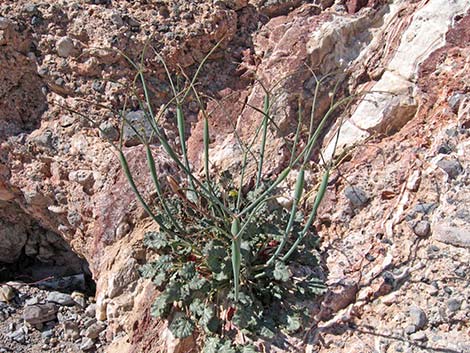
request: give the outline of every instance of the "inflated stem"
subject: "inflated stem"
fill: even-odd
[[[288,223],[284,232],[283,238],[272,257],[267,261],[266,265],[270,266],[279,255],[284,248],[286,244],[294,223],[297,213],[297,208],[303,192],[304,186],[305,172],[303,166],[299,172],[296,183],[295,187],[294,198],[292,205],[290,216]]]
[[[262,123],[262,137],[259,157],[258,172],[256,182],[256,188],[258,188],[260,184],[261,180],[263,166],[267,135],[268,122],[269,118],[269,96],[266,92],[264,99],[263,113],[264,115]]]
[[[128,164],[123,152],[119,149],[119,158],[121,166],[125,174],[129,184],[131,187],[134,193],[145,210],[159,226],[161,230],[170,233],[168,234],[173,234],[173,232],[163,225],[160,219],[157,218],[143,198],[138,189],[134,181]]]
[[[235,301],[238,301],[239,297],[240,279],[241,255],[241,237],[240,230],[241,226],[238,217],[235,217],[232,222],[231,228],[232,242],[232,261],[233,275],[234,285]]]
[[[316,195],[312,210],[306,223],[303,228],[298,237],[287,253],[281,258],[281,261],[286,261],[292,254],[297,248],[307,233],[312,224],[316,217],[318,208],[325,194],[329,179],[330,171],[331,170],[327,169],[324,174],[318,191]]]

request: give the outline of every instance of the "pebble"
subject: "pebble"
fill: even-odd
[[[420,329],[424,327],[427,323],[427,318],[425,313],[420,307],[416,306],[411,306],[409,309],[409,313],[410,323],[416,327],[418,329]]]
[[[75,304],[75,302],[71,296],[71,295],[65,293],[57,292],[50,292],[47,297],[47,301],[50,302],[65,306],[71,306]]]
[[[453,94],[447,99],[447,101],[450,107],[454,113],[457,113],[459,106],[462,100],[465,96],[465,95],[459,92],[457,92]]]
[[[12,24],[11,20],[7,19],[8,18],[2,17],[0,15],[0,30],[4,30],[6,29]]]
[[[421,237],[425,237],[429,235],[431,227],[430,228],[430,223],[427,221],[421,221],[417,222],[413,229],[414,232],[417,236]]]
[[[86,305],[86,301],[85,296],[83,293],[74,291],[71,295],[71,297],[75,303],[79,305],[80,307],[84,308]]]
[[[450,312],[455,312],[459,310],[460,310],[462,304],[462,300],[456,298],[452,298],[447,301],[447,307]]]
[[[365,205],[368,201],[369,199],[365,192],[360,188],[356,186],[349,186],[344,190],[345,195],[349,200],[353,206],[357,207],[361,207]]]
[[[50,321],[56,319],[57,309],[56,305],[52,303],[47,303],[45,304],[34,305],[30,306],[28,305],[24,307],[23,316],[24,320],[32,325],[40,324],[44,322]]]
[[[85,336],[89,338],[94,340],[94,339],[98,338],[99,334],[103,331],[105,330],[106,326],[103,322],[97,322],[93,324],[85,330],[84,335]]]
[[[9,302],[15,297],[15,293],[14,289],[10,286],[6,285],[2,285],[1,287],[0,285],[0,302],[4,302],[8,303]]]
[[[94,318],[96,315],[96,305],[95,303],[91,303],[85,310],[85,315],[89,317]]]
[[[73,41],[70,37],[66,36],[65,36],[61,38],[56,42],[56,47],[57,53],[60,57],[64,57],[65,58],[71,56],[74,50],[74,45]]]
[[[410,337],[412,340],[419,341],[427,341],[427,337],[425,333],[421,331],[414,333],[410,335]]]
[[[109,140],[114,141],[118,140],[120,135],[118,129],[110,122],[106,121],[101,123],[99,127],[100,133],[100,137],[104,139],[108,139]]]
[[[80,349],[84,351],[91,350],[95,345],[92,339],[88,338],[84,338],[82,341],[82,343],[80,345]]]
[[[416,326],[414,325],[410,325],[406,326],[404,330],[406,334],[410,335],[411,334],[415,333],[417,330]]]
[[[446,172],[449,176],[452,179],[456,178],[462,171],[463,170],[461,165],[458,160],[445,158],[440,160],[437,164],[437,166]]]

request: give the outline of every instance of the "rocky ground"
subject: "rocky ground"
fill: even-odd
[[[70,294],[53,290],[58,287],[64,292],[72,282],[75,287],[84,286],[84,279],[76,276],[63,278],[59,281],[55,280],[44,280],[30,285],[19,282],[8,282],[0,286],[0,318],[2,322],[0,329],[0,352],[4,353],[9,352],[103,352],[107,341],[105,334],[106,321],[96,321],[96,304],[92,303],[93,298],[86,296],[83,292],[75,291]]]
[[[216,169],[232,168],[240,160],[234,145],[233,123],[241,137],[248,137],[261,117],[244,105],[261,106],[264,93],[262,85],[275,86],[273,112],[281,129],[269,138],[267,169],[275,175],[288,157],[281,138],[292,133],[297,119],[297,97],[302,97],[307,112],[315,84],[311,74],[344,73],[325,83],[318,101],[318,113],[328,108],[328,92],[340,81],[341,93],[361,96],[343,116],[340,143],[344,153],[328,187],[316,227],[322,239],[322,268],[329,287],[312,325],[289,340],[288,352],[433,352],[462,353],[470,351],[470,86],[470,6],[466,0],[322,1],[281,0],[185,1],[7,1],[0,3],[0,271],[0,352],[89,351],[116,353],[171,352],[196,352],[195,339],[180,341],[171,336],[164,322],[150,319],[148,307],[158,292],[136,272],[148,256],[141,245],[144,231],[151,228],[151,222],[138,207],[107,140],[116,141],[120,138],[118,110],[122,110],[135,70],[118,52],[106,50],[115,47],[138,61],[144,47],[150,43],[172,69],[194,73],[196,64],[222,39],[220,47],[201,72],[201,89],[213,99],[206,105],[211,114],[211,152]],[[49,274],[28,272],[28,281],[19,282],[23,260],[43,262],[63,272],[48,273],[58,278],[91,271],[97,292],[84,294],[85,289],[41,288],[39,282]],[[147,52],[144,61],[155,111],[171,94],[161,65],[153,52]],[[191,162],[197,169],[202,146],[202,115],[194,101],[186,109]],[[145,167],[143,148],[130,130],[124,132],[125,152],[134,170]],[[332,121],[322,142],[328,159],[339,120]],[[170,140],[177,140],[171,111],[162,121],[162,128]],[[142,115],[137,101],[129,101],[125,113],[130,120],[141,121]],[[172,165],[162,157],[157,163],[161,177],[175,174]],[[152,191],[150,179],[140,175],[138,184],[147,196]],[[65,106],[97,122],[100,131]],[[264,342],[265,352],[286,351]],[[11,267],[19,274],[13,283]],[[317,183],[314,172],[307,182]]]

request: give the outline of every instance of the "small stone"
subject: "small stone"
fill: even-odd
[[[76,303],[81,307],[84,308],[86,305],[86,301],[85,296],[84,294],[80,292],[75,291],[71,294],[71,297],[74,301]]]
[[[42,339],[47,340],[45,339],[49,339],[53,337],[54,332],[51,328],[50,330],[46,330],[41,333],[41,335]]]
[[[430,223],[427,221],[420,221],[414,226],[413,230],[416,235],[420,237],[425,237],[429,235],[430,231]]]
[[[360,188],[356,186],[349,186],[344,190],[345,195],[349,200],[353,206],[357,207],[361,207],[365,205],[368,201],[369,199],[365,192]]]
[[[417,341],[427,341],[427,337],[425,333],[423,331],[419,331],[419,332],[414,333],[410,335],[410,339]]]
[[[438,241],[443,243],[448,244],[459,247],[470,248],[470,227],[458,227],[450,226],[446,224],[438,224],[433,225],[433,233],[432,237]]]
[[[75,302],[69,294],[67,294],[59,292],[50,292],[47,297],[47,301],[50,302],[65,306],[71,306],[75,304]]]
[[[120,135],[118,129],[110,122],[106,121],[101,123],[99,127],[100,133],[100,137],[106,139],[113,141],[114,141],[118,140]]]
[[[430,214],[437,206],[437,204],[435,203],[419,203],[414,207],[414,211],[420,213],[426,214]]]
[[[84,338],[82,341],[81,345],[80,343],[80,349],[84,351],[87,351],[93,349],[95,345],[93,341],[89,338]]]
[[[9,303],[15,296],[15,292],[13,288],[11,286],[7,285],[1,285],[0,288],[0,302],[4,302]]]
[[[409,309],[409,313],[410,323],[415,326],[416,326],[417,329],[420,329],[424,327],[427,323],[427,318],[425,312],[420,308],[416,306],[411,306]]]
[[[457,113],[459,107],[462,100],[465,96],[465,95],[459,92],[457,92],[453,94],[447,99],[447,101],[450,107],[454,113]]]
[[[94,318],[96,315],[96,304],[92,303],[85,309],[85,314],[86,316]]]
[[[43,304],[28,306],[24,306],[23,316],[24,320],[32,325],[42,324],[41,323],[54,320],[58,317],[56,316],[57,312],[57,306],[51,303],[47,303]]]
[[[447,301],[447,307],[450,312],[455,312],[459,310],[460,310],[462,304],[462,300],[456,298],[452,298]]]
[[[151,123],[143,110],[139,110],[137,111],[131,111],[126,114],[126,124],[124,125],[123,134],[124,143],[126,147],[130,147],[138,145],[142,143],[141,138],[145,139],[143,140],[149,139],[153,132],[153,129]]]
[[[458,160],[444,158],[440,160],[437,164],[437,166],[446,172],[451,179],[453,179],[457,177],[462,171],[463,170],[461,165]]]
[[[106,325],[102,322],[97,322],[93,324],[85,330],[84,335],[85,336],[93,340],[97,338],[98,338],[99,334],[106,329]]]
[[[1,17],[0,15],[0,30],[4,30],[8,28],[12,23],[12,21],[4,17]]]
[[[65,36],[65,37],[60,38],[56,43],[56,49],[59,56],[64,58],[68,57],[72,55],[75,49],[73,41],[70,37]]]
[[[416,326],[414,325],[409,325],[407,326],[406,326],[404,330],[406,334],[410,335],[416,332],[417,330]]]

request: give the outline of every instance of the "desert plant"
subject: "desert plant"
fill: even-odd
[[[286,168],[273,180],[265,178],[264,168],[269,131],[275,131],[277,126],[271,112],[273,94],[266,88],[263,107],[250,107],[261,116],[261,123],[254,131],[250,141],[243,141],[233,129],[243,156],[237,179],[227,170],[215,175],[211,170],[209,113],[205,111],[204,98],[197,89],[198,78],[205,63],[216,47],[200,63],[192,79],[182,74],[183,83],[176,81],[164,61],[160,58],[167,75],[173,97],[157,114],[153,111],[145,75],[143,60],[136,62],[126,57],[136,70],[135,82],[142,93],[133,92],[152,130],[149,137],[125,118],[125,106],[121,115],[123,125],[133,130],[145,147],[149,173],[155,187],[156,196],[155,200],[147,201],[138,189],[124,152],[121,132],[121,142],[115,146],[123,170],[133,191],[146,211],[157,224],[159,230],[145,233],[145,246],[156,251],[159,255],[156,261],[142,265],[141,276],[151,279],[162,292],[152,305],[152,316],[170,319],[169,328],[177,338],[192,335],[196,326],[214,338],[207,341],[205,352],[253,351],[249,347],[238,348],[223,340],[231,337],[236,330],[258,337],[271,337],[280,329],[289,332],[296,332],[309,317],[306,302],[316,295],[323,294],[325,287],[314,268],[318,262],[316,248],[318,239],[311,229],[326,189],[332,167],[331,163],[323,163],[323,172],[311,206],[300,207],[305,194],[305,172],[312,168],[311,157],[325,125],[339,108],[351,101],[350,97],[335,100],[333,93],[330,107],[317,123],[315,109],[321,85],[328,76],[316,80],[308,128],[304,130],[302,106],[299,102],[297,127],[293,138],[286,141],[291,157]],[[204,120],[203,135],[203,171],[200,175],[192,170],[187,153],[184,105],[190,95],[198,102]],[[180,172],[179,181],[170,176],[164,183],[159,177],[151,144],[156,140]],[[172,145],[161,131],[159,124],[161,115],[172,106],[176,111],[179,148]],[[277,202],[279,187],[293,172],[297,173],[292,203],[288,210]],[[257,166],[255,175],[248,175],[249,164]]]

